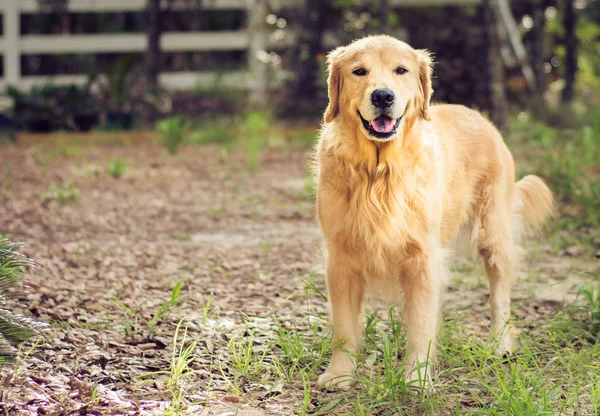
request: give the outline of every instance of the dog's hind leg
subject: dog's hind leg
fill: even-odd
[[[352,356],[359,351],[362,341],[362,315],[364,299],[364,279],[360,270],[350,257],[339,253],[330,253],[327,268],[327,280],[333,327],[333,349],[331,361],[327,369],[319,378],[317,384],[321,387],[336,385],[343,387],[348,386],[355,368],[356,357]]]

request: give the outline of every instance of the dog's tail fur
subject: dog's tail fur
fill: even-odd
[[[551,191],[539,176],[529,175],[516,182],[516,197],[515,208],[516,218],[519,224],[517,232],[517,236],[522,237],[529,235],[542,227],[543,224],[552,216],[554,200]]]

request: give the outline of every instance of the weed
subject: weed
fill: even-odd
[[[234,379],[230,384],[237,394],[242,395],[242,390],[240,387],[240,382],[242,378],[246,378],[252,375],[257,375],[261,373],[265,357],[268,351],[265,348],[262,353],[255,351],[254,336],[252,331],[247,335],[237,337],[235,336],[230,339],[227,346],[231,354],[231,360],[234,370]],[[225,377],[225,373],[221,367],[221,371]]]
[[[195,359],[194,352],[198,343],[194,341],[185,346],[187,335],[187,324],[180,339],[179,335],[184,319],[183,317],[178,323],[176,327],[173,339],[173,348],[170,369],[161,371],[151,372],[141,374],[135,377],[141,383],[153,383],[155,377],[164,375],[168,376],[166,383],[166,387],[171,396],[171,404],[164,414],[167,415],[179,415],[183,409],[184,401],[184,394],[187,389],[186,384],[194,373],[190,366]]]
[[[262,151],[268,143],[268,129],[271,124],[270,118],[266,113],[254,111],[247,114],[244,120],[242,127],[244,138],[242,145],[246,153],[246,166],[249,171],[253,171],[258,168]]]
[[[210,295],[202,309],[203,311],[203,323],[207,323],[210,316],[211,311],[213,310],[212,303],[214,299],[215,298],[211,295]]]
[[[106,166],[107,171],[111,177],[116,178],[121,178],[124,174],[126,170],[126,165],[125,161],[119,158],[112,158],[107,161]]]
[[[17,359],[15,363],[14,370],[14,377],[17,379],[21,377],[21,369],[20,365],[21,363],[26,361],[28,358],[33,352],[38,345],[39,345],[40,341],[37,341],[31,345],[25,352],[20,359]],[[19,352],[23,351],[22,350],[22,345],[23,344],[19,345]]]
[[[102,399],[102,396],[99,390],[99,386],[97,385],[96,385],[91,389],[90,396],[90,403],[95,404],[99,404],[101,399]]]
[[[161,318],[169,313],[172,308],[176,305],[179,300],[182,284],[185,279],[183,276],[175,285],[172,290],[170,299],[161,305],[157,311],[147,325],[151,337],[152,333],[153,334],[157,324]]]
[[[585,306],[587,310],[587,314],[589,318],[589,329],[590,333],[597,336],[600,335],[600,285],[596,289],[595,294],[593,285],[590,285],[586,288],[582,288],[581,292],[584,296],[587,302]]]
[[[178,117],[174,116],[157,122],[156,127],[157,131],[161,134],[161,144],[167,149],[170,154],[175,154],[182,143],[183,143],[185,135],[189,127],[187,122]]]
[[[139,321],[139,317],[138,315],[140,311],[148,301],[148,298],[142,302],[135,308],[131,308],[126,305],[122,302],[116,298],[112,298],[112,299],[123,313],[124,314],[123,323],[125,334],[126,336],[130,336],[133,332],[137,325]]]
[[[44,195],[43,200],[48,201],[54,200],[60,203],[64,204],[68,203],[72,203],[78,200],[79,196],[79,192],[71,182],[66,182],[61,186],[51,185],[48,190]]]
[[[556,328],[568,334],[570,338],[579,339],[584,341],[597,342],[600,338],[600,283],[600,275],[596,274],[595,277],[596,284],[592,283],[588,283],[580,288],[576,299],[574,302],[566,304],[563,308],[564,315],[558,318]]]
[[[74,265],[78,267],[85,266],[83,267],[89,266],[98,260],[99,250],[91,246],[88,242],[84,241],[77,246],[75,253],[75,257],[73,261]]]
[[[303,388],[303,399],[299,413],[301,415],[309,415],[311,396],[311,386],[310,382],[309,377],[305,371],[300,372]]]
[[[326,333],[322,333],[322,325],[327,322],[321,317],[314,315],[307,315],[307,327],[304,331],[297,323],[283,324],[276,319],[277,326],[276,343],[283,354],[280,364],[279,370],[289,381],[293,380],[297,371],[302,370],[309,372],[313,372],[327,361],[330,351],[332,340],[330,330]]]
[[[189,139],[189,142],[193,144],[202,144],[215,143],[224,146],[229,146],[234,141],[235,135],[235,130],[231,125],[227,125],[223,123],[209,123],[207,127],[196,129]]]

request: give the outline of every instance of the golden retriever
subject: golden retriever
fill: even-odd
[[[446,255],[461,240],[466,240],[472,252],[481,256],[490,285],[491,324],[490,333],[496,354],[510,353],[514,347],[510,316],[510,287],[519,267],[519,241],[521,232],[539,228],[552,213],[553,198],[550,191],[540,178],[528,175],[515,184],[513,159],[497,129],[478,112],[459,105],[430,105],[432,61],[428,53],[388,36],[371,36],[333,50],[328,56],[328,87],[329,99],[317,149],[317,211],[328,254],[326,271],[334,334],[334,345],[330,364],[318,381],[319,386],[347,385],[355,368],[355,355],[362,343],[362,312],[366,289],[375,289],[386,294],[402,294],[404,298],[403,318],[407,332],[406,382],[418,380],[429,385],[431,371],[428,364],[434,356],[442,287],[447,272]]]

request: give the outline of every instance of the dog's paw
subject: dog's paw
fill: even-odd
[[[345,389],[350,387],[352,380],[352,373],[338,373],[327,371],[318,378],[317,383],[318,388],[334,388]]]
[[[516,336],[514,328],[510,327],[504,329],[500,331],[495,335],[490,335],[488,342],[495,356],[499,357],[503,357],[510,356],[516,348]]]

